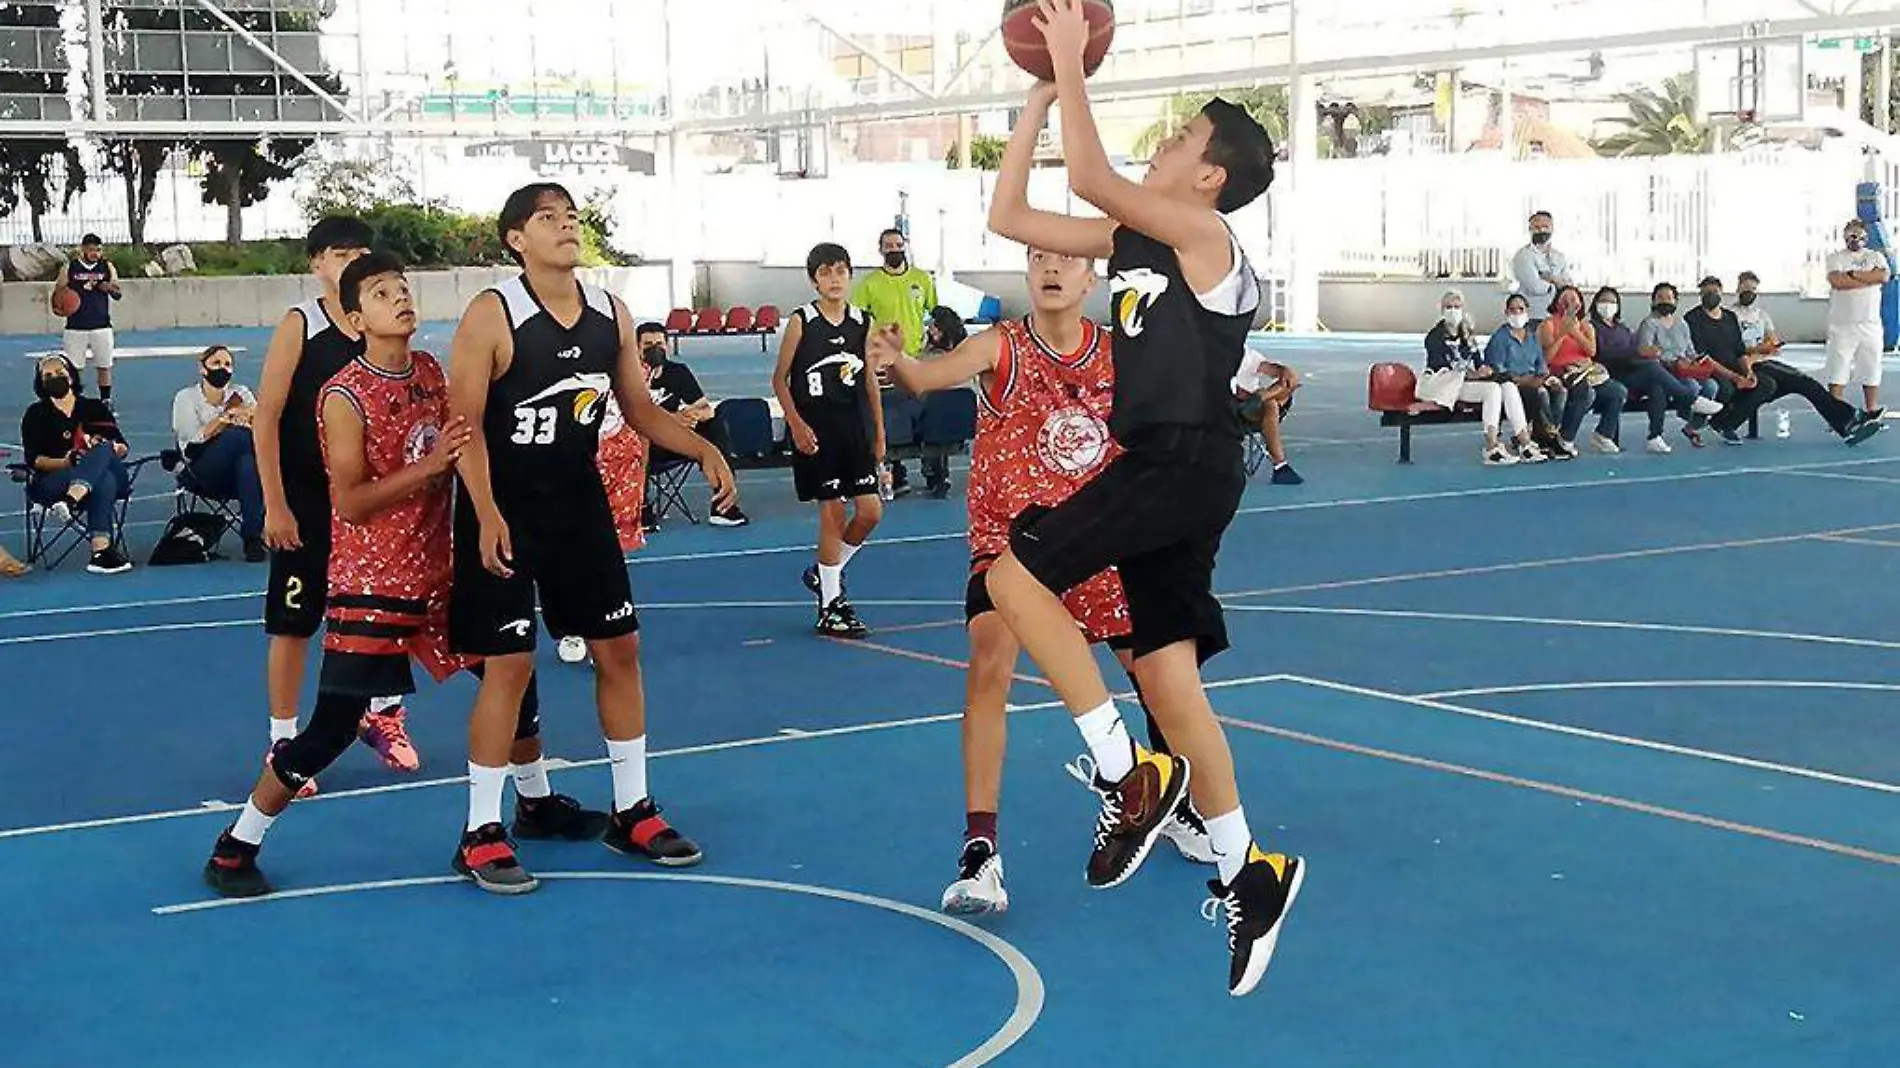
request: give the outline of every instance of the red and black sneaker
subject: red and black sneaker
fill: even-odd
[[[452,864],[453,870],[470,879],[482,890],[495,894],[516,895],[530,892],[538,888],[538,880],[520,864],[513,845],[500,823],[490,823],[472,831],[465,831]]]
[[[213,851],[204,868],[203,875],[205,883],[223,898],[250,898],[270,894],[273,889],[255,862],[260,846],[236,840],[228,827],[218,838]]]
[[[613,815],[603,839],[609,848],[628,856],[642,858],[666,867],[685,867],[698,864],[703,858],[701,851],[694,843],[672,828],[659,814],[660,810],[651,798],[646,798],[631,808]]]
[[[607,813],[588,809],[572,797],[558,793],[537,799],[518,797],[512,831],[515,837],[521,839],[556,839],[570,841],[581,841],[601,838],[608,827],[610,818]]]

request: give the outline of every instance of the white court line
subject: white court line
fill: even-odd
[[[1222,593],[1218,597],[1225,599],[1336,590],[1367,586],[1505,572],[1577,564],[1605,562],[1715,550],[1782,544],[1842,535],[1900,528],[1900,523],[1835,529],[1795,534],[1739,539],[1582,555],[1571,555],[1497,564],[1404,573]]]
[[[1791,477],[1837,480],[1900,485],[1900,478],[1851,474],[1842,472],[1799,470],[1790,469],[1776,472]]]
[[[15,636],[0,638],[0,646],[48,643],[49,642],[123,636],[162,632],[183,631],[240,627],[262,627],[258,620],[249,618],[241,620],[207,621],[90,630],[86,631]]]
[[[1621,630],[1796,642],[1893,651],[1900,650],[1900,642],[1842,636],[1616,620],[1590,620],[1432,611],[1289,605],[1226,605],[1227,611],[1298,615],[1326,615],[1369,618],[1541,626],[1565,628]]]
[[[1387,700],[1430,710],[1674,755],[1888,794],[1900,794],[1900,785],[1694,748],[1455,705],[1427,698],[1417,697],[1310,677],[1287,675],[1286,680],[1338,692]]]
[[[1723,679],[1678,680],[1649,680],[1590,681],[1479,687],[1418,694],[1413,696],[1426,700],[1576,690],[1707,689],[1737,688],[1742,689],[1778,689],[1900,692],[1900,684],[1814,680]]]
[[[904,902],[836,888],[763,879],[699,874],[600,871],[540,872],[537,879],[580,881],[643,881],[665,883],[688,883],[792,893],[870,907],[920,920],[968,938],[1001,960],[1011,973],[1016,987],[1016,998],[1012,1013],[982,1044],[952,1062],[948,1068],[974,1068],[992,1062],[1031,1030],[1044,1007],[1046,992],[1044,982],[1033,962],[1010,942],[968,922]],[[466,882],[461,876],[429,876],[287,890],[256,898],[222,899],[155,908],[151,911],[159,916],[358,892]]]
[[[1892,549],[1900,549],[1900,542],[1875,539],[1836,535],[1818,535],[1815,540],[1836,543],[1878,547]]]
[[[794,735],[778,734],[650,752],[649,759],[685,756],[836,737],[958,721],[963,713],[958,712],[810,730]],[[182,818],[232,810],[238,806],[227,802],[190,808],[68,822],[31,827],[0,830],[0,840],[79,830],[94,829]],[[295,802],[299,806],[467,783],[466,775],[394,783],[357,789],[321,793]],[[550,772],[605,766],[609,759],[601,758],[548,764]],[[1009,707],[1010,713],[1045,710],[1062,706],[1058,700]]]

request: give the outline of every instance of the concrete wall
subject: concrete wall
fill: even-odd
[[[1477,320],[1487,331],[1501,322],[1506,291],[1493,280],[1324,279],[1319,286],[1319,318],[1327,329],[1334,332],[1413,334],[1422,336],[1438,318],[1438,300],[1447,289],[1459,289]],[[801,269],[729,262],[702,264],[713,302],[720,306],[774,304],[787,308],[810,300],[813,292]],[[1763,294],[1762,305],[1774,319],[1783,339],[1793,342],[1819,342],[1825,338],[1826,301],[1805,299],[1792,294]],[[1003,272],[959,272],[956,280],[999,297],[1008,316],[1026,313],[1029,301],[1022,274]],[[1648,293],[1624,292],[1625,317],[1634,323],[1647,311]],[[1100,283],[1088,303],[1089,314],[1101,319],[1107,316],[1107,286]]]
[[[274,327],[288,307],[320,292],[319,283],[307,275],[220,278],[123,279],[124,298],[113,305],[114,325],[122,331],[187,327]],[[409,276],[424,318],[436,320],[455,319],[479,291],[516,273],[507,268],[466,268],[446,271],[413,272]],[[628,268],[600,268],[581,271],[583,278],[620,296],[636,316],[661,316],[668,307],[668,265],[661,263]],[[52,334],[61,330],[62,321],[52,316],[47,308],[48,283],[0,283],[0,335]]]

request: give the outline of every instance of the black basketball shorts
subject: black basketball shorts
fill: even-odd
[[[306,639],[316,636],[327,611],[327,574],[331,548],[331,506],[326,485],[313,487],[306,481],[287,479],[285,490],[302,546],[294,550],[271,552],[263,621],[267,635]]]
[[[817,438],[817,451],[810,456],[795,452],[793,465],[796,494],[800,502],[841,500],[877,493],[877,467],[872,433],[863,410],[857,405],[815,406],[801,414]]]

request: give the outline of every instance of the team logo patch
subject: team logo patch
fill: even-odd
[[[1111,302],[1117,326],[1125,337],[1138,337],[1145,328],[1145,316],[1148,309],[1168,289],[1168,278],[1145,267],[1116,273],[1110,281]]]
[[[1095,469],[1104,459],[1108,451],[1109,433],[1105,423],[1092,412],[1083,407],[1071,406],[1054,411],[1044,421],[1037,438],[1038,457],[1046,467],[1069,477],[1078,477]]]
[[[591,389],[583,389],[576,392],[573,404],[573,414],[575,422],[582,426],[589,426],[602,418],[608,394]]]
[[[411,427],[405,439],[404,448],[404,465],[412,465],[418,462],[432,450],[440,435],[439,428],[432,423],[417,423]]]

